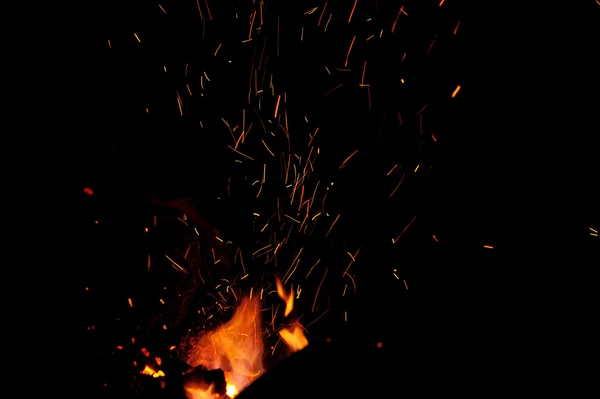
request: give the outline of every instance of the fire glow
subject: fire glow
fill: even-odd
[[[226,383],[226,397],[214,391],[214,382],[204,388],[189,384],[183,385],[188,399],[217,399],[227,397],[232,399],[236,396],[266,371],[263,364],[264,346],[265,346],[261,313],[261,302],[259,298],[250,296],[241,300],[231,320],[212,331],[203,334],[194,341],[193,348],[187,356],[186,362],[193,367],[201,366],[209,370],[216,370],[220,369],[224,371]],[[303,331],[303,326],[296,320],[290,330],[282,327],[279,331],[279,335],[291,352],[299,351],[308,345],[308,341]],[[278,296],[286,303],[284,317],[288,317],[293,309],[294,293],[293,289],[287,294],[280,280],[276,280]]]

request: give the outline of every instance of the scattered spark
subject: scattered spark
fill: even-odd
[[[456,96],[459,91],[461,87],[459,84],[454,91],[451,96],[453,99]]]
[[[354,13],[358,0],[355,0],[353,5],[348,19],[348,23],[350,23],[352,19]]]

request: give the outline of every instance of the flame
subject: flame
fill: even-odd
[[[308,340],[303,332],[303,326],[297,321],[292,328],[291,331],[286,328],[282,328],[278,333],[290,349],[294,352],[298,351],[302,349],[308,345]]]
[[[284,313],[284,317],[286,317],[290,314],[293,309],[294,297],[294,293],[293,286],[291,289],[289,294],[286,294],[285,289],[278,277],[276,281],[277,292],[279,296],[286,304],[285,312]]]
[[[260,310],[261,300],[256,297],[249,297],[242,300],[236,310],[232,319],[215,330],[203,335],[192,342],[192,350],[187,357],[187,363],[193,367],[202,366],[209,370],[223,369],[225,375],[226,387],[226,397],[234,398],[265,371],[262,363],[264,347],[262,329],[262,322]],[[278,331],[281,338],[292,352],[299,351],[308,345],[308,340],[304,334],[304,327],[297,321],[292,324],[291,329],[283,328]],[[220,399],[221,395],[214,391],[214,383],[207,387],[189,386],[184,387],[188,399]],[[281,281],[276,278],[277,293],[286,305],[283,317],[288,317],[294,309],[294,302],[295,296],[293,287],[288,294]]]
[[[308,340],[303,332],[304,328],[299,322],[295,322],[290,332],[287,328],[282,328],[278,333],[290,349],[294,352],[301,350],[308,345]],[[294,290],[292,286],[289,294],[286,294],[285,290],[281,282],[278,277],[276,280],[277,292],[279,296],[286,304],[284,315],[285,318],[291,313],[294,307]]]
[[[194,367],[201,365],[209,369],[222,369],[225,373],[225,377],[227,384],[227,394],[230,398],[234,397],[264,372],[262,363],[263,351],[263,339],[261,331],[262,325],[260,310],[260,300],[256,297],[243,299],[237,309],[232,319],[215,330],[200,337],[198,341],[193,345],[194,349],[188,356],[187,363]],[[190,392],[192,399],[198,399],[213,398],[212,392]]]
[[[191,387],[185,386],[185,390],[187,398],[192,399],[217,399],[221,396],[213,391],[213,385],[211,384],[208,389],[204,389],[195,387]]]

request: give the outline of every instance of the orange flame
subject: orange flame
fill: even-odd
[[[285,301],[286,305],[285,311],[284,313],[284,317],[286,317],[290,314],[293,309],[294,297],[294,292],[293,288],[291,289],[289,294],[286,294],[285,289],[278,277],[276,281],[277,292],[280,298]]]
[[[188,355],[186,361],[192,367],[202,366],[210,370],[223,369],[225,376],[227,397],[233,398],[265,372],[262,362],[264,348],[260,307],[261,303],[259,298],[253,297],[242,299],[232,319],[215,330],[201,336],[192,342],[192,350]],[[283,328],[278,332],[281,338],[292,352],[299,351],[308,345],[308,340],[304,334],[304,327],[296,320],[290,329]],[[202,388],[191,386],[184,386],[188,399],[219,399],[220,395],[214,391],[214,385]],[[281,281],[277,278],[276,283],[278,296],[286,303],[284,317],[288,317],[293,312],[295,295],[293,288],[287,293]]]
[[[303,332],[304,328],[299,322],[295,322],[291,330],[283,327],[278,333],[290,349],[294,352],[301,350],[308,345],[308,341]],[[285,318],[292,312],[294,305],[294,292],[293,287],[287,295],[281,282],[277,277],[276,281],[277,291],[279,296],[286,304],[284,315]]]
[[[263,349],[263,338],[261,332],[260,300],[256,297],[242,300],[232,319],[215,330],[202,336],[194,343],[192,352],[188,356],[187,363],[194,367],[201,365],[209,369],[222,369],[225,373],[227,384],[227,395],[232,398],[244,389],[264,372],[262,363]],[[205,390],[202,394],[195,392],[189,392],[193,399],[213,398],[211,391],[208,397]]]
[[[302,349],[308,345],[308,341],[306,337],[303,332],[303,327],[300,323],[296,322],[292,328],[291,331],[286,328],[282,328],[278,333],[290,349],[294,352],[298,351]]]

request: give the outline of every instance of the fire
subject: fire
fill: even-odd
[[[281,337],[290,349],[294,352],[298,351],[302,349],[308,345],[308,341],[306,337],[303,332],[303,327],[300,323],[296,322],[292,328],[291,331],[283,327],[279,332]]]
[[[263,355],[263,348],[262,323],[260,311],[260,300],[256,297],[242,300],[232,319],[215,330],[200,337],[194,346],[194,350],[188,356],[187,363],[194,367],[201,365],[209,369],[222,369],[225,373],[225,377],[227,384],[227,395],[232,398],[234,397],[264,372],[262,361]],[[206,397],[192,392],[189,399],[203,399]]]
[[[299,322],[295,322],[291,330],[283,327],[279,332],[280,336],[290,349],[294,352],[302,349],[308,345],[308,341],[303,332],[304,328]],[[284,315],[285,318],[291,313],[294,307],[294,291],[292,287],[289,294],[286,293],[282,283],[279,279],[276,279],[277,292],[279,296],[286,304]]]
[[[193,367],[201,366],[209,370],[223,369],[226,385],[225,393],[227,398],[234,398],[264,372],[263,362],[264,338],[262,331],[261,304],[260,299],[255,296],[243,299],[239,304],[231,320],[213,331],[203,335],[192,342],[192,350],[187,357],[186,362]],[[308,345],[308,340],[304,334],[304,327],[296,320],[290,329],[281,327],[279,334],[282,340],[292,352],[297,352]],[[190,384],[184,387],[188,399],[222,399],[223,387],[215,389],[215,383],[202,386]],[[288,317],[293,310],[295,297],[293,287],[288,294],[278,278],[276,282],[278,295],[286,304],[284,317]]]

